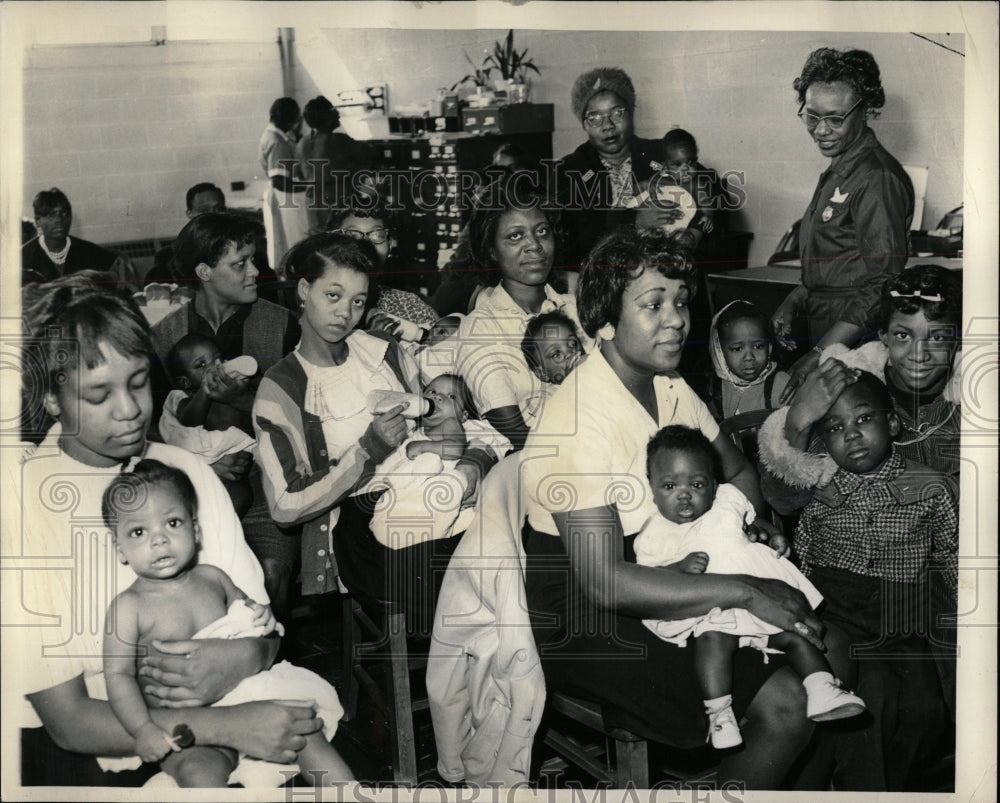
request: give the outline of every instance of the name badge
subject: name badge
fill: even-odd
[[[822,220],[824,223],[829,221],[833,215],[833,208],[829,205],[825,207],[822,213]]]

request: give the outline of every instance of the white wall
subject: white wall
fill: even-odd
[[[657,137],[676,124],[690,130],[698,140],[703,162],[721,171],[744,171],[747,197],[743,226],[755,232],[750,261],[764,262],[789,224],[803,211],[825,163],[797,119],[792,83],[808,53],[819,45],[870,49],[880,64],[888,99],[882,117],[871,124],[884,145],[903,163],[930,167],[924,226],[933,226],[944,212],[962,201],[963,57],[909,34],[702,32],[585,32],[516,30],[515,45],[528,49],[543,74],[533,79],[533,100],[556,104],[554,153],[564,155],[582,142],[583,132],[569,110],[569,91],[577,74],[597,65],[620,66],[632,75],[639,97],[635,128],[640,136]],[[74,203],[76,234],[101,242],[173,235],[183,224],[183,191],[197,181],[250,181],[257,175],[256,146],[271,101],[281,94],[281,69],[277,43],[169,43],[164,47],[45,47],[30,51],[25,74],[25,212],[35,191],[57,184]],[[463,48],[476,63],[505,30],[305,29],[296,29],[297,68],[293,93],[301,103],[320,91],[327,94],[372,83],[387,84],[390,105],[421,102],[470,71]],[[384,118],[375,116],[369,130],[376,135],[386,132]],[[947,44],[962,51],[964,37],[952,36]]]
[[[556,104],[554,150],[556,157],[572,151],[585,136],[569,109],[570,88],[577,75],[597,65],[618,66],[628,71],[639,94],[635,128],[640,136],[659,137],[673,125],[688,129],[698,140],[702,161],[720,171],[736,170],[745,172],[747,200],[743,225],[755,233],[750,264],[763,264],[788,226],[801,215],[826,163],[795,116],[797,109],[792,83],[809,52],[822,46],[871,50],[879,64],[888,100],[881,116],[871,125],[884,145],[903,163],[930,167],[924,225],[932,228],[946,211],[962,202],[962,170],[964,57],[909,34],[705,32],[585,32],[516,30],[515,46],[528,49],[543,75],[532,76],[534,101]],[[324,30],[337,61],[317,82],[325,86],[342,81],[388,83],[390,104],[420,102],[470,72],[463,50],[478,64],[485,48],[506,34],[505,30],[462,31]],[[949,46],[963,51],[963,36],[946,37]]]
[[[31,217],[31,199],[38,190],[57,186],[69,196],[74,212],[73,234],[101,243],[175,235],[184,224],[185,191],[196,182],[212,181],[228,192],[231,180],[250,181],[261,172],[257,160],[257,141],[267,122],[269,105],[282,91],[277,43],[205,43],[169,42],[166,46],[138,45],[43,46],[28,51],[24,76],[25,169],[24,184],[24,214]]]

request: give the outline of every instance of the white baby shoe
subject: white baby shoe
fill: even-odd
[[[807,716],[812,721],[821,722],[847,718],[861,714],[866,708],[864,701],[859,697],[840,687],[840,681],[827,672],[815,672],[803,680],[807,695]]]
[[[725,749],[741,745],[743,741],[739,727],[730,703],[723,707],[714,709],[706,707],[706,713],[709,718],[709,734],[706,741],[711,741],[713,747],[717,749]]]

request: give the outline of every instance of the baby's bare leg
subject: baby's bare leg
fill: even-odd
[[[299,752],[297,760],[302,778],[315,786],[329,786],[347,783],[355,780],[354,773],[329,742],[327,742],[321,731],[306,737],[306,746]]]
[[[173,778],[181,788],[226,788],[231,773],[237,764],[238,756],[236,752],[227,748],[196,745],[170,754],[160,762],[161,769]]]
[[[796,633],[787,631],[769,636],[768,645],[785,652],[788,662],[801,678],[805,678],[816,672],[827,672],[835,674],[824,654],[805,639]]]
[[[693,640],[694,658],[696,675],[705,700],[712,700],[732,693],[733,683],[733,666],[734,656],[739,644],[739,638],[731,635],[715,631],[707,631]]]

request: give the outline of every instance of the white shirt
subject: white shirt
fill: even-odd
[[[541,382],[528,367],[520,348],[527,324],[536,314],[523,311],[501,285],[483,290],[478,297],[476,307],[463,321],[457,333],[457,370],[468,384],[480,413],[503,407],[520,405],[541,392]],[[574,300],[571,296],[559,294],[546,284],[545,289],[546,298],[539,313],[561,310],[580,328]]]
[[[717,437],[720,429],[705,404],[680,377],[658,376],[653,379],[659,418],[656,422],[625,387],[599,350],[595,349],[564,381],[547,402],[538,423],[527,439],[522,460],[522,483],[525,493],[528,519],[535,531],[558,534],[551,514],[616,505],[626,535],[637,533],[656,509],[646,475],[646,447],[650,438],[663,426],[678,424],[700,429],[710,441]]]
[[[101,500],[105,489],[120,469],[90,467],[65,454],[57,445],[61,429],[57,423],[40,446],[28,448],[21,459],[5,460],[3,481],[20,490],[20,510],[4,510],[3,546],[4,570],[3,654],[21,658],[5,662],[5,671],[16,676],[17,695],[29,694],[57,686],[83,673],[84,677],[102,672],[102,649],[105,612],[113,599],[136,580],[131,568],[119,562],[110,531],[101,520]],[[150,442],[144,455],[185,471],[198,494],[202,542],[198,560],[221,568],[253,599],[267,603],[262,570],[246,542],[228,494],[208,464],[199,457],[172,446]],[[37,728],[41,723],[25,699],[20,726]]]

